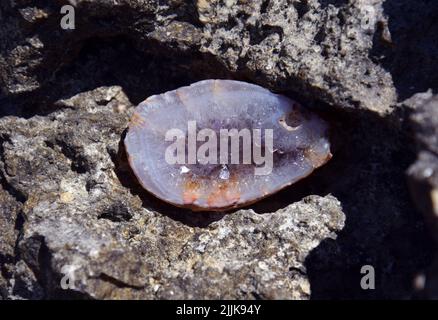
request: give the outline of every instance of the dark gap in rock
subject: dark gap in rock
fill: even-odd
[[[14,226],[15,230],[19,231],[20,233],[23,229],[23,227],[26,221],[26,218],[24,213],[21,209],[17,214]]]
[[[3,135],[0,135],[0,164],[2,164],[2,167],[0,171],[0,184],[2,188],[16,200],[21,203],[22,203],[26,202],[27,198],[25,194],[24,194],[19,190],[15,188],[8,182],[4,172],[3,172],[6,161],[5,162],[4,154],[5,152],[3,143],[4,144],[5,142],[13,144],[12,143],[9,136],[5,134],[1,134]]]
[[[267,13],[267,10],[270,4],[270,0],[263,0],[260,8],[260,13],[262,14]]]
[[[199,15],[196,4],[197,0],[191,0],[177,1],[171,2],[167,0],[159,0],[159,5],[166,5],[170,7],[165,11],[169,16],[174,14],[178,16],[174,21],[186,22],[198,28],[202,28],[204,25],[199,19]]]
[[[243,21],[247,20],[250,16],[249,14],[243,11],[241,11],[236,14],[236,19]]]
[[[273,34],[278,34],[280,39],[278,40],[281,42],[283,38],[283,30],[281,27],[275,26],[263,25],[262,27],[256,26],[249,28],[250,38],[250,45],[256,45],[261,43],[264,39]]]
[[[306,276],[306,274],[305,270],[303,270],[299,268],[291,266],[290,268],[289,266],[289,271],[302,276]]]
[[[93,179],[88,179],[87,178],[85,187],[87,192],[89,192],[93,189],[94,189],[95,186],[98,185],[98,182]]]
[[[335,7],[341,7],[345,5],[347,5],[349,0],[318,0],[321,5],[322,8],[324,9],[328,7],[329,5],[333,5]]]
[[[318,44],[319,44],[323,43],[326,37],[326,30],[324,28],[320,28],[320,29],[317,33],[314,38],[314,41]],[[327,57],[327,52],[326,55]]]
[[[302,18],[309,10],[308,0],[299,0],[293,2],[293,5],[296,10],[298,14],[298,20],[301,20]]]
[[[227,21],[217,23],[216,27],[218,28],[222,28],[228,31],[232,30],[232,29],[238,25],[238,19],[237,17],[229,16],[227,20]]]
[[[137,286],[129,284],[126,283],[122,281],[104,273],[101,273],[97,278],[101,280],[110,283],[115,286],[119,288],[127,288],[137,290],[144,290],[144,286]]]
[[[431,1],[423,0],[417,1],[413,7],[411,0],[388,0],[383,3],[384,14],[388,17],[387,26],[381,21],[374,36],[373,47],[369,54],[370,58],[375,62],[383,66],[392,76],[398,95],[399,101],[403,101],[418,92],[424,92],[431,88],[434,92],[438,91],[438,38],[438,25],[435,20],[438,15],[438,6],[431,5]]]
[[[15,257],[11,256],[12,255],[4,254],[0,253],[0,276],[4,278],[5,279],[10,279],[12,276],[12,274],[8,268],[7,265],[12,264],[15,262]],[[4,296],[5,300],[8,295],[6,291],[6,289],[3,293],[1,285],[0,287],[0,301],[2,296],[3,298]]]
[[[51,257],[50,251],[45,244],[44,236],[34,235],[23,241],[21,241],[17,244],[15,256],[17,260],[23,260],[33,273],[38,283],[33,285],[33,288],[39,288],[39,290],[29,291],[29,289],[25,282],[18,278],[18,282],[14,286],[14,293],[22,297],[29,299],[34,299],[49,298],[48,290],[50,290],[49,277],[48,279]]]
[[[46,145],[50,148],[56,151],[60,152],[67,158],[71,161],[71,170],[79,174],[84,174],[90,171],[92,166],[89,162],[87,158],[83,154],[83,147],[77,147],[68,143],[68,140],[71,139],[71,136],[65,136],[63,137],[58,137],[52,140],[45,141]]]
[[[251,291],[251,295],[253,296],[255,300],[265,300],[260,294],[255,291]]]
[[[129,210],[124,204],[120,203],[117,203],[106,209],[98,216],[98,219],[106,219],[115,222],[119,222],[128,221],[132,218],[132,214]]]

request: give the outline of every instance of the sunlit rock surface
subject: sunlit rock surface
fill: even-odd
[[[312,299],[409,299],[412,295],[413,276],[420,270],[427,270],[437,249],[408,193],[404,171],[416,160],[412,135],[419,129],[407,130],[405,108],[394,104],[425,90],[438,91],[438,23],[438,1],[386,0],[368,1],[316,0],[240,1],[230,6],[231,2],[134,0],[114,1],[89,0],[67,1],[0,1],[0,114],[13,116],[0,119],[0,297],[5,298],[59,298],[61,293],[70,297],[114,297],[140,295],[145,298],[248,298],[291,297],[308,297],[308,288],[301,285],[303,279],[309,284]],[[135,106],[150,95],[165,92],[204,79],[247,79],[278,92],[289,92],[306,107],[315,102],[330,116],[331,148],[334,158],[322,168],[299,183],[253,205],[251,209],[226,216],[208,225],[209,218],[223,216],[217,213],[191,213],[158,200],[136,183],[124,155],[123,134],[133,110],[120,91],[120,86]],[[90,285],[76,290],[58,290],[64,264],[79,265],[77,279],[84,277]],[[60,6],[74,3],[76,11],[76,30],[60,30]],[[360,285],[360,269],[364,264],[376,267],[376,290],[363,290]],[[334,234],[343,224],[329,212],[336,212],[337,198],[346,217],[345,227],[338,238]],[[88,251],[81,240],[90,238],[93,251]],[[248,216],[256,222],[260,215],[266,222],[254,226]],[[227,268],[217,270],[213,261],[221,261]],[[140,261],[150,266],[134,271]],[[288,225],[287,233],[277,225]],[[312,202],[301,199],[311,194]],[[110,246],[100,251],[101,242]],[[149,273],[145,282],[142,270]],[[327,230],[333,233],[327,242]]]
[[[0,173],[8,180],[9,191],[0,188],[0,297],[36,299],[55,298],[146,299],[309,299],[311,287],[306,271],[306,260],[312,251],[328,238],[334,240],[344,225],[345,216],[340,203],[334,196],[310,195],[295,201],[287,199],[288,204],[272,206],[277,201],[269,201],[264,208],[241,209],[235,214],[209,213],[200,214],[181,209],[158,200],[140,187],[132,176],[124,153],[121,138],[134,109],[127,99],[120,87],[103,87],[57,102],[63,108],[47,117],[38,116],[28,120],[9,117],[0,120],[0,135],[9,138],[1,144]],[[61,280],[71,276],[73,289],[63,289]]]
[[[239,81],[225,80],[205,80],[179,89],[150,97],[138,106],[131,119],[125,143],[131,166],[143,187],[162,200],[180,206],[185,206],[198,210],[220,210],[249,204],[267,196],[307,176],[315,169],[330,159],[330,147],[327,135],[327,124],[317,116],[287,97],[273,93],[259,86]],[[179,139],[165,141],[166,135],[172,130],[180,130],[184,153],[182,161],[171,163],[165,154]],[[239,141],[239,153],[233,162],[232,156],[232,138],[222,144],[223,139],[229,137],[221,135],[224,129],[235,132],[234,138]],[[193,138],[192,133],[201,133],[206,129],[210,129],[214,136]],[[210,162],[202,163],[199,157],[205,154],[209,156],[213,150],[217,153],[216,157],[210,158]],[[206,145],[212,146],[208,151],[200,153]],[[190,150],[196,151],[191,161]],[[196,149],[190,149],[190,143],[196,145]],[[257,149],[263,157],[257,157]],[[195,125],[195,131],[188,128]],[[246,141],[243,136],[247,132]]]

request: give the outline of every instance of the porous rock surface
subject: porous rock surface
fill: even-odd
[[[127,173],[126,160],[118,158],[121,137],[132,109],[119,87],[103,88],[60,102],[65,108],[48,116],[19,121],[12,117],[4,118],[0,126],[4,141],[2,170],[10,188],[27,199],[22,208],[24,222],[17,247],[20,252],[18,265],[26,265],[25,276],[15,268],[7,287],[13,297],[17,283],[28,282],[32,276],[38,277],[38,283],[27,283],[28,294],[35,299],[40,291],[48,297],[56,297],[63,274],[71,272],[75,291],[85,297],[104,298],[269,298],[303,299],[310,296],[310,286],[305,274],[304,261],[310,251],[326,238],[336,238],[336,232],[342,229],[345,218],[338,200],[332,196],[311,196],[272,213],[258,214],[249,208],[230,215],[186,212],[172,207],[154,209],[145,203],[158,199],[141,199],[134,187],[126,187],[121,182]],[[5,253],[12,257],[15,238],[13,234],[4,239]],[[183,218],[187,215],[197,218],[192,226],[167,216],[173,213]],[[14,209],[14,201],[3,191],[6,202]],[[90,97],[108,102],[101,106]],[[5,225],[6,232],[12,233],[14,229]]]
[[[389,0],[260,0],[250,1],[66,0],[50,1],[8,0],[0,2],[0,273],[0,297],[8,299],[87,298],[412,298],[414,276],[431,265],[435,249],[422,219],[410,199],[404,174],[417,153],[411,138],[417,127],[409,131],[406,124],[409,103],[398,103],[419,92],[438,89],[437,3],[433,1]],[[230,214],[196,214],[161,203],[140,188],[128,166],[122,143],[132,106],[151,96],[210,77],[249,81],[294,98],[304,105],[324,111],[332,124],[333,160],[309,178],[257,204]],[[76,30],[60,29],[60,7],[72,4],[76,10]],[[363,290],[360,286],[362,265],[374,265],[376,272],[376,290]],[[74,274],[74,289],[63,290],[60,285],[66,274]]]
[[[409,168],[407,172],[412,195],[419,210],[423,213],[428,225],[431,234],[437,242],[438,240],[438,139],[438,96],[429,92],[418,94],[405,102],[412,109],[411,122],[416,134],[416,140],[418,149],[417,160]],[[423,278],[422,283],[419,288],[425,297],[434,299],[438,299],[438,257],[425,274],[418,276]]]
[[[414,127],[419,153],[418,151],[417,161],[409,168],[408,173],[410,179],[411,189],[417,204],[426,216],[427,219],[436,224],[438,220],[438,96],[429,93],[418,94],[406,102],[414,108],[411,117],[412,126]],[[436,229],[437,225],[432,228]]]
[[[78,44],[97,37],[109,37],[124,36],[133,41],[134,45],[148,51],[154,51],[154,47],[161,46],[199,56],[202,63],[212,58],[226,69],[241,77],[248,77],[273,89],[303,92],[308,96],[319,94],[322,100],[339,107],[364,109],[382,113],[389,112],[397,97],[390,74],[369,57],[374,35],[385,43],[390,42],[383,12],[382,1],[367,0],[348,3],[344,1],[311,0],[301,1],[266,1],[208,0],[188,1],[126,0],[111,2],[100,0],[84,0],[72,1],[62,0],[55,3],[32,1],[3,1],[0,6],[3,20],[0,62],[1,67],[0,77],[5,95],[14,95],[37,91],[50,85],[62,65],[76,56],[81,48]],[[74,3],[76,10],[76,28],[73,32],[60,29],[60,6]]]

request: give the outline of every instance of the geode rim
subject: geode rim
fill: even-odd
[[[124,142],[129,164],[142,187],[159,199],[170,204],[195,211],[226,211],[250,205],[275,193],[310,175],[313,171],[331,159],[330,146],[328,138],[328,125],[315,114],[305,109],[295,101],[256,85],[234,80],[203,80],[184,87],[161,94],[151,96],[137,106],[131,118]],[[223,173],[224,166],[219,164],[209,172],[200,164],[190,165],[177,164],[173,165],[163,164],[164,149],[169,146],[164,141],[165,130],[176,127],[183,131],[190,120],[195,120],[200,129],[219,123],[219,128],[234,128],[241,129],[247,127],[271,128],[275,132],[273,152],[274,157],[273,176],[265,179],[248,174],[248,165],[239,164],[226,166],[228,172]]]

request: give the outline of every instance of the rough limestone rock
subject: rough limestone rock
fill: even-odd
[[[18,235],[18,231],[15,226],[19,223],[18,218],[18,213],[21,205],[9,194],[0,187],[0,235],[1,233],[0,242],[0,265],[3,269],[0,275],[0,296],[4,297],[8,296],[8,281],[6,278],[11,270],[8,270],[7,265],[14,262],[15,251],[14,253],[15,243]]]
[[[63,0],[41,4],[37,1],[3,1],[0,7],[0,13],[4,20],[0,37],[4,39],[0,46],[0,77],[4,94],[10,96],[40,91],[53,85],[62,68],[77,56],[83,45],[98,37],[112,39],[116,37],[126,37],[142,50],[167,56],[173,56],[175,51],[187,52],[193,58],[189,63],[198,65],[190,68],[191,72],[198,72],[211,60],[236,77],[249,77],[276,90],[291,90],[304,93],[308,97],[318,94],[324,102],[340,107],[368,110],[382,114],[389,112],[396,99],[396,91],[390,74],[370,58],[369,53],[373,47],[373,36],[378,37],[380,42],[391,43],[382,1],[368,0],[347,2],[322,0],[240,1],[201,0],[191,1],[124,0],[115,2],[99,0],[83,0],[73,1]],[[60,6],[74,4],[76,15],[76,30],[64,30],[60,28]]]
[[[429,221],[434,224],[433,229],[436,230],[438,221],[438,96],[434,96],[430,92],[423,94],[419,94],[407,101],[414,109],[411,118],[412,124],[416,134],[416,139],[419,151],[417,160],[409,169],[408,173],[410,180],[412,192],[417,204],[424,213]]]
[[[430,92],[415,95],[405,103],[413,109],[411,117],[411,122],[416,134],[416,139],[418,147],[418,153],[416,162],[411,165],[407,173],[409,180],[411,192],[417,206],[424,215],[432,236],[438,241],[438,228],[438,96],[433,94]],[[423,284],[418,289],[422,290],[424,295],[429,298],[434,299],[438,299],[438,264],[436,260],[426,274],[419,277],[424,277]]]
[[[410,182],[421,188],[412,193],[416,202],[430,198],[436,176],[424,177],[424,170],[436,166],[436,109],[423,107],[431,95],[418,98],[417,93],[438,90],[438,2],[426,0],[259,0],[249,1],[217,0],[117,0],[59,0],[55,1],[1,0],[0,5],[0,213],[0,297],[7,299],[132,297],[137,298],[239,298],[408,299],[414,297],[413,282],[433,288],[433,280],[421,281],[414,276],[431,267],[437,246],[426,229],[435,230],[434,222],[424,219],[411,200],[405,174],[418,152],[412,139],[417,134],[420,145],[418,160],[411,169]],[[229,215],[192,213],[166,205],[143,191],[130,170],[122,143],[133,107],[148,97],[205,79],[232,79],[255,83],[323,113],[331,128],[332,160],[308,178],[263,201]],[[360,267],[371,264],[376,270],[376,290],[362,290]],[[73,5],[76,13],[76,30],[60,29],[62,5]],[[61,289],[69,275],[74,275],[74,290]],[[412,126],[407,118],[412,111],[417,119]],[[431,217],[430,206],[419,208]],[[402,102],[411,96],[420,103]]]
[[[12,295],[17,290],[15,283],[27,283],[28,294],[42,292],[41,299],[62,295],[61,281],[64,275],[71,276],[74,286],[69,294],[86,298],[231,298],[301,299],[310,297],[310,285],[306,276],[305,260],[310,251],[326,238],[336,239],[336,233],[343,228],[345,218],[338,200],[332,196],[310,196],[273,213],[259,214],[250,209],[238,211],[230,215],[186,212],[171,206],[155,209],[146,202],[158,202],[144,193],[136,194],[135,187],[123,185],[128,168],[121,142],[121,137],[132,111],[131,105],[119,87],[110,87],[79,95],[61,102],[64,108],[48,117],[35,117],[26,121],[8,117],[1,120],[0,129],[3,139],[3,160],[1,170],[10,187],[27,199],[22,206],[24,223],[21,227],[21,236],[17,245],[20,255],[10,283],[2,286]],[[190,225],[167,216],[172,213],[180,219],[197,217]],[[32,289],[31,278],[38,280]],[[7,248],[10,256],[14,256],[11,248]],[[5,238],[7,246],[14,243]],[[5,228],[10,234],[14,228]]]
[[[429,260],[429,249],[423,246],[424,233],[418,217],[411,214],[404,183],[381,184],[382,177],[402,175],[402,167],[381,166],[371,173],[369,168],[377,163],[390,163],[403,142],[388,129],[375,130],[375,136],[369,136],[366,145],[373,146],[373,151],[363,147],[363,132],[368,130],[368,123],[362,127],[356,122],[349,124],[350,129],[342,133],[344,149],[335,143],[337,157],[325,172],[310,178],[302,184],[271,197],[254,206],[230,214],[212,213],[195,213],[164,204],[143,190],[136,180],[129,166],[123,144],[126,129],[133,107],[121,87],[103,87],[55,102],[58,110],[46,115],[26,119],[9,116],[0,120],[2,147],[0,170],[6,199],[2,214],[14,218],[1,225],[13,236],[5,239],[10,254],[3,267],[2,292],[7,298],[278,298],[341,297],[345,295],[379,297],[408,297],[411,291],[402,283],[412,280],[412,274]],[[360,290],[360,265],[371,264],[380,270],[384,285],[374,293]],[[387,146],[375,147],[382,136],[395,137],[390,145],[395,148],[391,153]],[[64,291],[61,285],[66,278],[73,279],[74,289]],[[395,268],[393,262],[396,258],[403,262],[403,267]],[[330,191],[336,196],[326,196]]]

